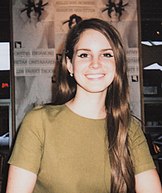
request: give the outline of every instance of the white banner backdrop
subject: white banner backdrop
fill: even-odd
[[[138,29],[137,0],[61,0],[13,0],[13,28],[14,50],[15,87],[16,93],[15,92],[16,100],[16,126],[18,127],[27,111],[28,111],[35,106],[45,103],[51,102],[52,94],[52,86],[53,88],[52,78],[55,65],[56,57],[60,55],[65,36],[70,27],[82,19],[94,17],[100,18],[111,23],[120,31],[126,49],[128,61],[128,73],[130,88],[131,110],[137,117],[141,118],[140,78],[139,56],[138,41]]]

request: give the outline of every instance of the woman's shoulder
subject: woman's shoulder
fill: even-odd
[[[142,120],[141,120],[135,116],[132,115],[130,121],[130,130],[134,129],[133,130],[136,128],[136,129],[140,127],[141,129],[142,127]]]
[[[43,118],[44,117],[54,117],[61,112],[64,111],[65,107],[65,105],[57,105],[47,104],[45,105],[37,106],[33,108],[33,109],[26,113],[24,120],[25,119],[29,119],[29,120],[33,119],[38,120]]]
[[[131,119],[129,128],[128,132],[129,136],[131,139],[134,138],[138,138],[138,135],[140,137],[141,135],[141,138],[144,134],[143,127],[144,129],[142,121],[136,117],[134,116],[132,116]]]

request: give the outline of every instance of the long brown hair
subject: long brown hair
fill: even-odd
[[[58,75],[58,93],[54,104],[62,104],[68,101],[74,97],[76,93],[76,83],[74,78],[69,75],[66,64],[66,57],[72,60],[74,51],[74,47],[79,40],[80,36],[85,30],[89,29],[93,29],[98,31],[102,33],[107,39],[112,47],[114,55],[116,66],[116,74],[112,83],[108,88],[106,97],[105,104],[107,111],[107,128],[108,148],[108,152],[110,160],[111,170],[111,193],[131,193],[135,192],[135,184],[134,169],[129,150],[128,135],[128,130],[130,122],[130,117],[129,96],[128,85],[127,72],[126,57],[125,53],[120,36],[117,30],[111,25],[105,21],[96,18],[88,19],[82,21],[71,29],[68,34],[66,39],[65,46],[59,66]]]

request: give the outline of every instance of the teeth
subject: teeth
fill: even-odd
[[[87,76],[87,78],[100,78],[104,76],[103,74],[89,74],[85,76]]]

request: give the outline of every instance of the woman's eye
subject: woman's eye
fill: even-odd
[[[83,58],[84,58],[88,57],[88,54],[86,53],[81,53],[83,54],[79,54],[78,57]]]
[[[108,58],[113,57],[113,54],[109,53],[104,53],[103,56]]]

